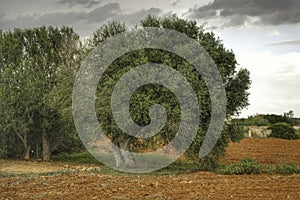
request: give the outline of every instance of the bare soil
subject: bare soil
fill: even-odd
[[[76,165],[61,163],[0,160],[0,172],[22,174],[15,177],[10,177],[0,178],[0,199],[182,199],[288,199],[300,199],[300,175],[270,175],[266,174],[252,175],[220,175],[209,172],[199,172],[177,175],[134,175],[116,174],[94,173],[94,169],[101,168],[101,166],[89,165]],[[273,139],[246,139],[238,143],[231,143],[228,148],[228,154],[225,160],[227,162],[235,162],[246,157],[255,159],[263,163],[269,163],[292,162],[299,164],[300,140],[293,141]],[[43,175],[32,175],[32,173],[48,173],[57,172],[73,172],[69,174]]]
[[[246,138],[241,141],[237,143],[230,143],[227,149],[227,154],[224,161],[227,163],[233,163],[241,160],[246,158],[250,158],[259,162],[260,163],[275,164],[292,162],[300,166],[300,139],[296,140],[289,140],[270,138]]]

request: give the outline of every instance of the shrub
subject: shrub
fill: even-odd
[[[254,115],[256,116],[251,116],[247,119],[244,121],[244,125],[249,126],[269,126],[270,124],[269,120],[264,118],[264,116],[262,115]]]
[[[239,125],[237,122],[235,122],[230,125],[228,125],[228,131],[230,138],[232,142],[238,142],[245,138],[244,133],[244,126]]]
[[[285,163],[272,165],[268,164],[260,164],[250,159],[245,159],[241,161],[240,162],[228,165],[225,165],[219,168],[216,172],[221,174],[232,175],[253,174],[265,173],[270,174],[281,174],[285,175],[294,174],[300,174],[300,166],[298,166],[292,163]]]
[[[0,171],[0,178],[12,177],[16,175],[5,172]]]
[[[296,132],[294,128],[290,125],[286,123],[279,122],[274,124],[267,128],[273,132],[268,136],[270,137],[286,139],[298,139],[299,137]]]
[[[298,166],[293,163],[287,163],[287,164],[269,165],[263,165],[262,168],[262,172],[272,174],[281,174],[285,175],[294,174],[300,174],[300,166]]]
[[[251,159],[244,159],[239,162],[221,167],[218,172],[222,174],[233,175],[250,174],[257,174],[261,173],[260,166],[257,162]]]

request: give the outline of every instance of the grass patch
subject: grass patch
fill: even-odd
[[[281,174],[285,175],[292,174],[300,174],[300,167],[292,163],[272,164],[261,164],[251,159],[244,159],[239,162],[231,164],[221,166],[214,170],[213,172],[220,174],[231,175],[254,174],[259,174],[263,173],[272,174]],[[168,166],[159,170],[149,173],[143,175],[174,175],[194,172],[204,170],[200,167],[199,163],[183,159],[185,160],[178,160],[174,162]],[[51,157],[52,160],[60,162],[66,162],[78,164],[102,164],[88,152],[82,152],[80,153],[73,153],[71,154],[63,153]],[[162,163],[167,162],[169,158],[150,154],[149,154],[145,157],[137,158],[142,160],[142,166],[137,166],[140,168],[146,167],[149,168],[154,168]],[[94,173],[113,174],[129,174],[124,172],[120,172],[108,167],[104,166]],[[101,154],[101,158],[108,161],[113,161],[114,159],[113,155],[110,154],[104,155]],[[52,175],[64,173],[70,173],[68,172],[48,172],[50,173],[39,174],[42,175]],[[0,172],[0,177],[16,176],[13,174],[9,174]]]
[[[294,174],[300,174],[300,166],[298,166],[293,163],[289,163],[285,164],[269,165],[266,164],[262,165],[261,168],[263,173],[274,174],[281,174],[285,175]]]
[[[200,170],[199,165],[193,162],[186,160],[177,160],[168,166],[164,168],[150,173],[146,173],[145,175],[160,175],[179,174],[193,172]],[[63,153],[56,155],[51,156],[51,160],[58,162],[65,162],[77,164],[92,164],[103,165],[88,152],[82,152],[80,153],[73,153],[69,154],[67,153]],[[161,164],[170,162],[170,158],[154,154],[148,154],[137,158],[139,161],[138,168],[151,168],[155,169],[157,166],[161,166]],[[114,174],[127,174],[129,173],[121,172],[117,171],[111,168],[104,166],[95,173]],[[107,161],[109,163],[114,163],[114,158],[112,154],[102,154],[98,156],[103,160]]]
[[[0,171],[0,178],[13,177],[17,176],[16,175],[16,174],[4,172]]]
[[[216,170],[216,173],[228,175],[232,175],[253,174],[259,174],[263,173],[272,174],[281,174],[285,175],[294,174],[300,174],[300,166],[298,166],[292,163],[272,164],[260,164],[257,162],[251,159],[245,159],[233,164],[225,165],[222,166]]]
[[[73,174],[77,172],[67,171],[55,171],[53,172],[49,172],[33,173],[14,173],[0,172],[0,178],[13,177],[31,177],[48,176],[52,176],[64,174]]]
[[[81,152],[79,153],[70,153],[72,154],[64,153],[59,153],[61,154],[51,156],[51,158],[53,161],[62,162],[66,162],[78,164],[99,164],[101,163],[88,152]]]
[[[168,166],[158,170],[152,172],[147,175],[174,175],[185,174],[194,172],[199,171],[201,170],[197,164],[189,161],[185,161],[177,160]]]

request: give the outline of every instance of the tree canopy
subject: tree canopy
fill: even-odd
[[[110,99],[115,85],[122,76],[131,69],[139,65],[147,63],[159,63],[168,65],[175,69],[185,76],[197,94],[200,111],[200,124],[196,138],[193,144],[187,152],[188,155],[196,159],[210,120],[211,109],[211,105],[209,92],[202,77],[193,68],[190,63],[178,56],[166,51],[154,49],[141,49],[122,56],[110,65],[103,75],[98,85],[96,106],[98,117],[102,127],[115,144],[127,150],[142,152],[150,147],[156,149],[165,145],[175,136],[180,118],[180,107],[176,98],[167,88],[154,84],[145,85],[137,90],[133,95],[130,102],[130,110],[132,119],[139,125],[144,126],[150,123],[149,109],[153,104],[162,104],[168,113],[168,119],[165,127],[159,133],[152,137],[145,139],[140,139],[129,136],[119,128],[113,119]],[[249,71],[243,68],[237,71],[237,63],[233,51],[226,49],[219,38],[215,37],[213,33],[206,32],[193,21],[184,20],[175,16],[164,18],[158,18],[153,16],[149,16],[141,22],[141,27],[160,27],[168,29],[172,29],[185,34],[199,42],[212,58],[217,66],[223,79],[225,87],[227,99],[227,112],[228,116],[238,114],[242,109],[248,105],[248,101],[250,82]],[[208,163],[217,163],[218,157],[222,155],[225,147],[230,139],[240,138],[241,133],[236,133],[239,129],[234,125],[227,124],[217,145],[209,155],[200,162],[205,165]],[[108,36],[112,36],[118,33],[125,31],[127,29],[120,23],[115,22],[104,26],[97,30],[88,42],[96,46]],[[126,164],[126,158],[123,157],[121,163]],[[228,126],[236,127],[235,131]],[[116,157],[122,158],[122,154]]]
[[[81,44],[79,36],[69,27],[56,28],[52,27],[42,27],[29,29],[0,32],[0,111],[1,115],[0,126],[1,142],[8,145],[1,147],[0,156],[10,156],[9,151],[14,151],[11,145],[19,143],[23,148],[17,149],[16,155],[23,154],[28,159],[28,151],[34,148],[36,152],[44,152],[40,156],[47,160],[51,153],[74,151],[82,148],[80,141],[75,131],[72,116],[72,105],[71,96],[76,72],[84,59],[96,46],[110,37],[129,30],[124,23],[114,21],[102,26],[94,32],[84,45]],[[180,120],[180,107],[175,95],[168,89],[156,84],[149,84],[139,88],[133,95],[130,101],[130,111],[133,121],[140,126],[144,126],[150,123],[149,109],[155,104],[160,104],[165,108],[168,115],[165,127],[156,135],[147,139],[136,138],[123,132],[114,121],[111,109],[111,95],[114,87],[120,78],[127,72],[137,66],[148,63],[158,63],[167,65],[178,71],[187,78],[197,95],[200,113],[200,123],[195,140],[185,155],[197,160],[198,153],[209,124],[211,115],[211,101],[208,89],[202,76],[198,74],[191,64],[179,56],[169,52],[157,49],[141,49],[126,54],[115,60],[104,73],[98,84],[96,106],[97,116],[102,128],[115,144],[125,150],[141,152],[162,147],[174,137]],[[226,49],[221,40],[211,32],[207,32],[194,21],[181,19],[175,16],[160,18],[149,16],[140,21],[138,28],[153,27],[171,29],[185,34],[199,43],[208,53],[215,63],[222,77],[227,98],[226,113],[228,117],[239,114],[242,109],[249,105],[248,100],[248,90],[251,84],[249,72],[246,68],[237,69],[238,64],[233,51]],[[226,123],[221,136],[212,152],[199,162],[205,166],[216,166],[219,157],[224,154],[226,145],[230,139],[234,141],[240,139],[239,129],[236,124]],[[115,158],[118,165],[134,165],[134,161],[124,152],[115,152]]]
[[[51,151],[55,149],[62,135],[69,135],[66,131],[63,119],[63,115],[58,104],[62,104],[61,99],[71,98],[70,93],[62,93],[58,94],[58,91],[68,85],[70,80],[74,76],[79,63],[76,59],[78,59],[81,51],[79,37],[71,28],[67,27],[58,28],[50,27],[41,27],[32,29],[15,29],[14,31],[2,32],[0,44],[1,58],[0,65],[1,69],[0,78],[1,91],[0,100],[1,104],[0,108],[1,112],[1,134],[6,135],[6,138],[11,138],[10,134],[17,136],[23,144],[24,148],[23,152],[25,159],[29,159],[29,150],[33,149],[39,157],[40,151],[44,160],[48,160],[50,155]],[[70,101],[64,105],[65,109],[70,106]],[[13,151],[10,147],[6,151]],[[64,73],[68,76],[63,77]],[[9,143],[13,141],[5,141]]]

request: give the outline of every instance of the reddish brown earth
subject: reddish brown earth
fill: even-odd
[[[289,140],[270,138],[247,138],[237,143],[232,143],[228,146],[227,150],[227,154],[224,162],[231,163],[236,162],[245,158],[250,158],[257,161],[261,163],[275,164],[282,163],[292,162],[300,166],[300,139],[296,140]]]
[[[62,163],[54,163],[15,161],[0,160],[0,172],[14,173],[17,174],[23,173],[67,171],[73,173],[47,176],[27,175],[12,177],[0,178],[0,199],[182,199],[287,199],[300,199],[300,174],[294,175],[270,175],[266,174],[252,175],[220,175],[208,172],[200,172],[178,175],[134,175],[114,174],[94,173],[93,170],[102,167],[90,165],[83,165],[79,166]],[[246,157],[251,158],[263,163],[294,162],[299,164],[300,140],[293,141],[273,139],[246,139],[238,143],[231,143],[228,148],[228,154],[226,162],[234,162]]]
[[[275,175],[242,175],[238,176],[218,175],[212,173],[200,172],[189,174],[172,176],[140,176],[92,174],[84,174],[62,175],[26,178],[25,177],[7,178],[1,178],[0,195],[2,199],[183,199],[279,199],[300,199],[300,192],[299,188],[300,182],[300,175],[283,176]]]

